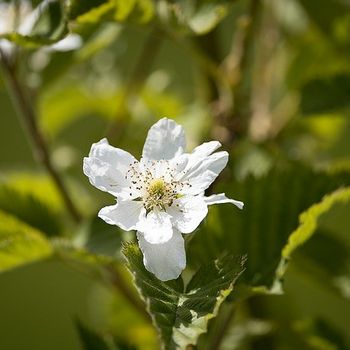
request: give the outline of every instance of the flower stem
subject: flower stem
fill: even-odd
[[[24,128],[29,138],[34,156],[43,166],[51,177],[59,192],[67,209],[73,220],[78,224],[81,220],[81,216],[78,210],[74,204],[65,184],[59,173],[53,163],[48,149],[48,145],[42,132],[37,123],[37,117],[32,104],[27,94],[26,87],[21,84],[17,76],[15,67],[7,56],[0,50],[0,61],[6,85],[18,115],[19,115]]]

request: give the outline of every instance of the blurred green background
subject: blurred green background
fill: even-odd
[[[64,1],[57,16],[82,37],[83,45],[75,51],[57,52],[32,46],[29,38],[16,53],[17,76],[34,105],[39,128],[45,136],[53,165],[64,179],[70,194],[83,219],[77,223],[71,218],[60,195],[45,168],[37,161],[22,118],[16,112],[6,85],[6,72],[2,69],[0,83],[0,211],[43,232],[50,239],[65,239],[92,252],[109,256],[120,262],[120,272],[134,298],[138,298],[123,264],[120,250],[121,242],[134,237],[104,223],[97,218],[99,208],[113,203],[112,197],[93,188],[82,172],[82,158],[88,154],[91,144],[106,136],[110,143],[139,157],[149,127],[161,117],[173,118],[185,127],[189,150],[205,140],[219,140],[230,154],[230,164],[214,187],[246,203],[244,214],[229,207],[211,208],[208,217],[188,245],[187,254],[190,271],[227,250],[242,255],[248,253],[248,265],[242,280],[249,285],[273,287],[272,272],[278,267],[282,249],[291,233],[298,227],[298,216],[328,193],[349,185],[350,153],[350,3],[346,0],[124,1],[116,1],[115,13],[98,14],[92,10],[109,1],[71,1],[71,8]],[[349,200],[332,207],[317,224],[316,234],[296,251],[286,273],[283,295],[257,295],[239,303],[232,317],[226,304],[216,321],[211,323],[208,334],[200,338],[199,349],[219,349],[313,349],[317,350],[350,349],[350,269]],[[121,348],[158,349],[157,335],[148,319],[130,304],[125,295],[75,264],[55,256],[8,270],[8,265],[1,266],[0,283],[0,349],[71,350],[84,349],[79,337],[78,324],[115,339]],[[0,241],[0,259],[9,259],[6,244]],[[227,318],[229,322],[222,339],[217,340],[219,331]]]

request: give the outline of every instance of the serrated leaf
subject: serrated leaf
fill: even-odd
[[[24,264],[33,262],[37,260],[49,257],[52,253],[52,248],[50,244],[40,232],[29,226],[12,216],[0,211],[0,272],[17,267]]]
[[[245,203],[244,209],[239,211],[229,205],[222,205],[210,208],[207,220],[190,242],[188,249],[189,264],[194,266],[216,256],[220,256],[224,252],[243,255],[247,254],[247,261],[244,279],[247,284],[269,290],[273,286],[276,279],[276,271],[282,258],[282,251],[288,240],[289,235],[298,227],[298,216],[316,202],[321,200],[324,195],[349,183],[350,175],[346,173],[333,175],[313,171],[300,165],[295,165],[289,170],[273,170],[261,178],[248,177],[241,183],[223,185],[214,192],[225,192],[229,197],[241,200]]]
[[[155,325],[158,329],[165,349],[185,349],[189,346],[197,343],[199,335],[207,331],[208,321],[216,316],[220,306],[234,288],[235,283],[242,272],[245,259],[238,259],[231,256],[216,260],[201,267],[184,289],[182,278],[174,281],[164,282],[159,280],[152,274],[146,270],[143,264],[142,253],[136,244],[130,243],[124,246],[123,252],[127,260],[128,267],[134,276],[139,291],[146,303]]]

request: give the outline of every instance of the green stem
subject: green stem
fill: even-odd
[[[34,156],[43,166],[51,177],[59,192],[67,209],[73,220],[78,224],[81,220],[81,216],[78,210],[72,200],[65,184],[59,173],[52,162],[49,152],[47,143],[44,136],[37,123],[37,116],[28,96],[25,86],[22,85],[18,79],[16,73],[15,65],[13,65],[8,57],[0,50],[0,61],[8,91],[9,91],[14,106],[19,116],[32,145],[32,148]]]

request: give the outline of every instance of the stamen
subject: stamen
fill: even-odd
[[[183,196],[182,191],[185,187],[192,187],[187,181],[180,182],[175,180],[176,169],[171,167],[170,162],[165,160],[153,161],[146,160],[148,161],[141,161],[141,166],[137,166],[137,162],[130,164],[130,168],[127,172],[125,178],[130,180],[131,185],[129,189],[133,189],[141,193],[137,200],[142,200],[145,209],[148,212],[156,209],[165,211],[167,207],[172,206],[175,200],[180,198]],[[179,208],[179,204],[175,205]],[[130,196],[132,195],[130,191]]]

